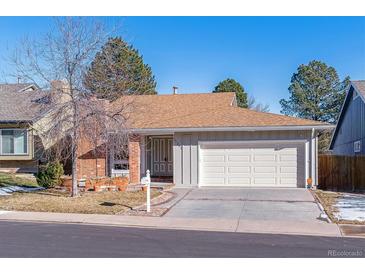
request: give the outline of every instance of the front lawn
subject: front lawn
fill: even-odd
[[[34,187],[38,187],[38,185],[35,179],[28,175],[18,174],[14,174],[4,173],[0,172],[0,187],[13,186],[21,186]]]
[[[327,191],[320,190],[316,190],[314,193],[324,208],[326,213],[333,222],[341,224],[365,224],[365,195],[363,194],[348,193]]]
[[[53,212],[68,213],[111,214],[118,214],[126,212],[132,208],[145,203],[146,199],[146,192],[141,191],[133,192],[89,192],[83,193],[78,197],[70,197],[69,193],[57,190],[48,190],[29,193],[15,193],[9,196],[0,196],[0,210],[19,211]],[[158,196],[162,193],[152,189],[151,194],[151,199]]]

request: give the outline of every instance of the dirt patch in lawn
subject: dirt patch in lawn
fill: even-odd
[[[15,193],[9,196],[0,197],[0,210],[21,211],[51,212],[70,213],[106,214],[122,214],[139,205],[142,205],[146,200],[146,192],[141,191],[131,192],[89,192],[83,193],[78,197],[70,197],[69,193],[56,190],[48,190],[32,193]],[[151,199],[158,196],[162,193],[156,190],[151,190]]]
[[[319,202],[322,204],[327,215],[328,215],[332,222],[340,224],[365,224],[365,222],[354,220],[347,220],[339,219],[335,216],[339,211],[337,206],[336,205],[339,199],[342,198],[345,193],[339,192],[326,191],[320,190],[315,190],[314,193]]]

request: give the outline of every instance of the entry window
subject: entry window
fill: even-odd
[[[129,169],[129,165],[128,160],[118,160],[120,161],[115,161],[114,164],[114,169],[117,170],[127,170]]]
[[[27,154],[28,150],[28,144],[27,140],[28,138],[27,134],[27,130],[15,129],[2,129],[4,130],[0,130],[0,154],[3,155],[22,155]]]
[[[127,149],[123,149],[123,150],[118,152],[114,152],[113,163],[114,163],[113,168],[116,170],[128,170],[129,168],[128,154],[128,150]]]
[[[360,141],[355,141],[354,144],[354,152],[356,153],[361,152],[361,141],[359,140]]]

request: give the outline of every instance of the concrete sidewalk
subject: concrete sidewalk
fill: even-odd
[[[110,215],[88,214],[55,213],[37,212],[28,212],[0,211],[0,220],[22,221],[43,222],[74,223],[88,224],[110,226],[133,227],[144,227],[160,229],[180,229],[189,230],[212,231],[250,233],[308,235],[323,236],[342,237],[339,227],[335,224],[292,221],[258,220],[246,220],[207,218],[202,219],[196,218],[154,217],[130,216]]]

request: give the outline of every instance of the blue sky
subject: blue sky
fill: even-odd
[[[279,99],[288,97],[288,88],[291,76],[299,65],[314,59],[321,60],[336,68],[341,78],[348,75],[353,79],[365,79],[365,17],[123,17],[119,18],[101,17],[107,24],[111,25],[116,22],[122,22],[120,34],[127,41],[131,43],[143,54],[145,62],[151,66],[156,77],[158,93],[171,93],[173,85],[179,86],[179,93],[210,92],[220,80],[230,77],[240,82],[248,93],[261,102],[269,104],[272,112],[280,113]],[[26,35],[36,37],[47,31],[53,23],[53,19],[48,17],[0,17],[0,57],[6,57],[20,39]],[[7,63],[1,59],[0,68],[6,70]]]

